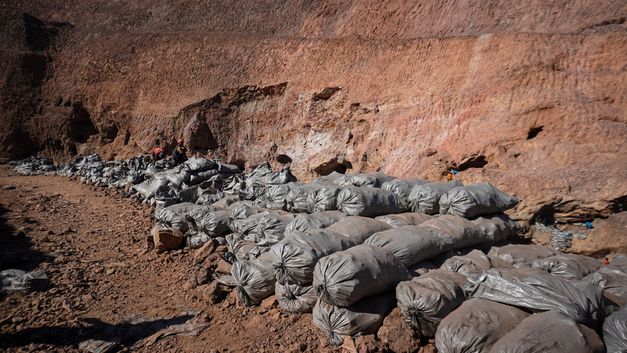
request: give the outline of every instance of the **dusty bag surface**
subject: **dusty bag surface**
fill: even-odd
[[[416,213],[410,212],[408,213],[404,213],[385,215],[379,216],[374,219],[376,219],[385,222],[391,226],[395,228],[410,225],[418,225],[430,219],[432,216],[422,213]]]
[[[355,216],[348,216],[329,226],[328,229],[339,233],[351,239],[360,245],[373,234],[385,230],[391,229],[391,226],[384,222],[367,217]]]
[[[276,209],[287,210],[287,196],[292,187],[296,186],[296,183],[286,183],[288,184],[270,185],[267,189],[263,196],[263,203],[266,208],[271,209]]]
[[[476,276],[492,268],[513,268],[513,266],[502,259],[488,256],[479,250],[472,250],[471,252],[463,256],[453,256],[445,261],[440,268],[444,270],[461,274],[465,277]]]
[[[474,184],[456,187],[446,192],[439,200],[439,212],[442,214],[451,214],[467,218],[471,218],[500,213],[512,208],[518,204],[518,199],[499,190],[490,183],[483,183],[479,184]]]
[[[385,293],[380,295],[365,298],[354,304],[347,307],[338,307],[319,300],[313,310],[313,324],[325,333],[330,343],[337,345],[341,344],[343,340],[341,336],[353,336],[359,334],[365,335],[375,333],[382,324],[385,317],[395,306],[395,302],[393,293]]]
[[[442,319],[462,304],[466,298],[463,290],[466,280],[462,275],[441,270],[434,270],[408,281],[400,282],[396,288],[396,297],[399,308],[404,318],[417,333],[424,337],[433,337],[439,324]]]
[[[181,230],[183,233],[190,228],[191,223],[187,216],[191,212],[202,210],[204,207],[191,203],[180,203],[165,207],[157,210],[154,216],[157,223],[170,228]]]
[[[402,213],[406,210],[401,203],[397,195],[389,191],[381,189],[368,187],[345,187],[340,190],[337,197],[337,206],[339,210],[349,215],[356,216],[360,216],[373,217],[386,214]]]
[[[583,282],[573,283],[559,277],[537,271],[524,271],[516,269],[490,269],[480,276],[475,283],[471,293],[472,297],[485,299],[526,308],[535,312],[553,310],[561,313],[591,327],[595,327],[601,314],[601,303],[602,297],[600,289],[592,284]]]
[[[521,229],[520,225],[505,214],[497,214],[483,217],[472,220],[473,223],[483,231],[493,244],[497,243],[501,241],[515,237]]]
[[[288,214],[283,214],[267,213],[257,219],[257,225],[251,233],[256,243],[261,246],[268,246],[278,243],[284,236],[286,226],[294,217],[294,215]]]
[[[557,276],[567,279],[578,280],[597,270],[602,264],[596,259],[581,255],[571,254],[560,254],[541,259],[534,260],[531,264],[532,268],[540,269]]]
[[[306,231],[310,229],[321,228],[326,228],[341,219],[346,217],[346,215],[340,211],[324,211],[322,212],[316,212],[309,214],[300,214],[295,217],[286,227],[286,233],[297,230],[300,231]]]
[[[357,245],[352,240],[336,232],[326,229],[312,229],[305,232],[297,231],[287,233],[286,237],[278,243],[272,246],[270,251],[275,274],[275,276],[280,284],[290,283],[304,285],[310,285],[313,280],[313,273],[316,263],[323,257],[339,251],[347,249],[352,246]]]
[[[0,272],[0,293],[12,291],[29,291],[29,290],[42,288],[48,285],[48,278],[44,270],[38,270],[27,272],[16,269],[8,269]]]
[[[139,184],[133,186],[132,189],[136,191],[139,194],[145,199],[149,199],[153,197],[158,191],[168,187],[169,181],[164,177],[160,176],[156,176],[149,179]]]
[[[334,181],[339,185],[344,187],[349,186],[353,186],[360,187],[364,186],[371,187],[380,187],[383,183],[394,179],[394,178],[383,173],[379,172],[375,172],[371,173],[361,173],[346,175],[344,175]]]
[[[412,212],[418,212],[433,215],[439,213],[439,203],[440,197],[453,188],[464,185],[457,181],[453,182],[441,183],[436,182],[418,185],[413,187],[408,198],[408,205]]]
[[[364,244],[382,248],[392,253],[404,266],[409,267],[417,263],[434,257],[445,251],[447,248],[440,238],[432,230],[415,226],[406,226],[395,228],[376,233],[367,239]]]
[[[472,222],[464,218],[452,215],[445,215],[443,216],[435,217],[420,224],[419,227],[428,228],[434,231],[442,241],[448,249],[458,249],[476,246],[484,244],[489,244],[490,240],[486,234]]]
[[[381,248],[367,245],[360,245],[332,254],[319,260],[314,269],[314,289],[321,300],[329,304],[344,307],[351,305],[366,297],[376,295],[392,289],[397,283],[410,278],[408,271],[396,258],[393,254]]]
[[[243,239],[240,234],[236,233],[232,233],[225,236],[228,252],[234,256],[236,261],[245,260],[249,259],[249,255],[252,250],[258,245],[252,241]]]
[[[488,353],[494,344],[508,332],[512,330],[530,314],[515,307],[481,299],[469,299],[442,320],[437,330],[435,337],[436,346],[439,353],[464,353],[468,352],[479,353]]]
[[[275,285],[275,294],[277,298],[279,306],[285,311],[295,313],[311,312],[317,301],[317,296],[312,286],[302,286],[295,284],[287,284],[283,285],[277,282]]]
[[[619,268],[612,266],[602,266],[600,269],[583,278],[584,280],[594,284],[602,288],[604,292],[608,292],[621,299],[623,305],[627,303],[627,273],[624,272]]]
[[[307,184],[296,185],[291,188],[286,197],[286,207],[289,212],[312,212],[312,206],[310,202],[312,193],[313,194],[318,190],[324,186],[320,184],[311,183]]]
[[[321,184],[320,188],[309,193],[307,201],[312,212],[332,210],[337,210],[337,196],[341,188],[336,185]]]
[[[589,328],[577,324],[573,319],[553,311],[533,314],[525,319],[511,331],[506,334],[494,344],[489,352],[495,353],[604,353],[603,343],[595,332]]]
[[[381,186],[382,189],[390,191],[396,194],[400,199],[404,203],[405,207],[409,208],[408,198],[414,186],[429,183],[428,181],[420,179],[394,179],[389,181],[384,182]]]
[[[268,297],[274,293],[275,285],[275,279],[271,261],[268,255],[265,254],[258,258],[253,260],[245,260],[234,262],[231,267],[231,273],[235,281],[237,298],[239,302],[249,306],[258,304],[264,299]]]
[[[613,313],[605,319],[602,329],[603,333],[603,338],[607,349],[607,353],[622,353],[627,352],[627,306],[624,306],[622,309]]]
[[[557,253],[552,249],[546,246],[529,244],[530,245],[518,244],[511,244],[499,247],[493,246],[488,253],[488,255],[500,258],[511,264],[515,267],[523,267],[535,260],[555,255]]]

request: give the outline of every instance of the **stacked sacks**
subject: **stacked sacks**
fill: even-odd
[[[536,313],[524,319],[514,328],[498,339],[487,352],[492,353],[560,353],[566,352],[571,353],[605,353],[603,343],[594,330],[579,324],[573,319],[554,311],[548,311],[541,313]],[[622,340],[623,350],[615,350],[611,348],[612,339],[605,338],[609,353],[625,352],[627,339],[624,322],[623,327]]]
[[[315,212],[333,210],[337,210],[337,197],[340,190],[339,186],[331,184],[320,184],[320,188],[319,188],[308,193],[308,197],[307,202],[309,205],[311,211]]]
[[[514,307],[481,299],[469,299],[442,320],[435,335],[435,343],[439,353],[483,352],[487,353],[497,341],[513,329],[530,314]]]
[[[297,180],[290,170],[290,165],[288,165],[280,171],[274,172],[269,164],[267,162],[260,165],[249,174],[244,176],[243,186],[239,188],[242,198],[248,200],[256,200],[262,196],[270,185],[275,185],[286,184],[290,182],[296,182]]]
[[[328,229],[339,233],[350,239],[356,243],[361,244],[373,234],[393,228],[389,225],[382,221],[370,218],[358,216],[348,216],[329,226]]]
[[[521,230],[520,226],[508,216],[504,214],[496,214],[483,217],[479,217],[471,221],[484,232],[492,244],[496,244],[504,240],[515,237]]]
[[[330,226],[341,219],[346,217],[346,215],[339,211],[324,211],[320,212],[316,212],[309,214],[300,214],[295,217],[286,227],[285,233],[297,230],[302,231],[306,231],[310,229],[321,228],[326,228]]]
[[[521,307],[537,312],[552,310],[561,313],[581,323],[595,328],[602,315],[602,298],[601,289],[586,281],[573,282],[535,270],[505,269],[490,269],[474,280],[470,290],[471,296],[475,298],[480,298]]]
[[[540,269],[559,277],[572,280],[579,280],[598,269],[601,265],[598,260],[583,255],[567,254],[560,254],[541,259],[534,260],[531,264],[532,268]]]
[[[285,311],[295,313],[311,312],[316,304],[318,298],[312,286],[302,286],[295,284],[282,284],[277,281],[275,285],[275,293],[279,306]]]
[[[388,292],[398,283],[410,278],[408,271],[392,254],[383,249],[366,245],[358,245],[346,250],[338,252],[320,259],[315,268],[313,286],[319,298],[313,312],[315,325],[326,333],[330,341],[337,344],[341,335],[350,335],[360,332],[375,332],[380,326],[385,316],[394,306],[394,298],[393,293]]]
[[[371,173],[361,173],[349,175],[343,175],[335,180],[335,183],[340,186],[345,187],[353,186],[358,187],[370,187],[379,188],[386,182],[393,180],[394,178],[383,173],[377,172]]]
[[[386,214],[402,213],[406,210],[396,194],[390,191],[377,188],[367,187],[345,187],[340,190],[337,197],[337,208],[348,215],[373,217]]]
[[[284,184],[272,185],[268,187],[264,195],[261,203],[268,209],[287,210],[287,196],[291,189],[300,183],[291,182]]]
[[[418,225],[430,219],[432,217],[423,213],[402,213],[398,214],[395,214],[379,216],[374,219],[376,219],[384,222],[395,228],[410,225]]]
[[[11,161],[10,165],[14,166],[16,171],[21,175],[37,175],[55,171],[58,169],[56,167],[50,159],[43,157],[30,156],[22,160],[16,161]]]
[[[396,289],[396,298],[401,312],[405,319],[415,331],[424,337],[433,337],[440,322],[444,317],[463,303],[466,298],[463,289],[467,279],[461,275],[441,270],[434,270],[413,279],[399,283]]]
[[[431,229],[418,226],[405,226],[379,232],[374,234],[365,241],[365,244],[384,249],[394,255],[404,266],[409,267],[420,262],[434,257],[448,250],[441,238]]]
[[[381,186],[382,189],[390,191],[396,194],[405,208],[409,209],[409,196],[413,188],[418,185],[423,185],[429,182],[424,180],[418,179],[395,179],[388,181],[384,182]]]
[[[603,336],[607,349],[607,353],[622,353],[627,352],[627,306],[623,306],[621,310],[615,312],[606,318],[602,328]]]
[[[464,218],[450,215],[445,215],[430,219],[422,223],[419,227],[427,228],[431,230],[440,238],[447,249],[458,249],[482,245],[491,243],[491,240],[486,233],[472,222]]]
[[[497,247],[495,246],[491,248],[487,255],[499,258],[518,268],[523,267],[528,267],[529,264],[535,260],[546,258],[557,254],[555,251],[547,247],[540,245],[509,244],[504,246]]]
[[[272,261],[269,253],[265,253],[257,258],[248,260],[242,260],[234,262],[231,267],[231,273],[234,279],[237,298],[239,303],[246,305],[258,305],[261,301],[274,293],[275,287],[275,279],[272,265]]]
[[[467,218],[473,218],[497,213],[501,213],[517,205],[518,199],[502,192],[489,183],[475,184],[464,186],[459,186],[451,189],[441,196],[439,202],[439,212],[442,214],[451,214]]]
[[[312,206],[311,201],[316,192],[325,186],[317,183],[311,183],[307,184],[296,185],[290,189],[286,197],[286,205],[288,212],[298,213],[302,213],[311,212],[313,207]]]
[[[474,250],[463,256],[454,256],[447,259],[440,268],[446,271],[457,273],[467,278],[475,278],[488,270],[492,268],[514,268],[510,264],[499,258],[489,256],[478,250]]]
[[[417,185],[413,187],[407,199],[409,208],[414,212],[418,212],[433,215],[439,213],[439,202],[441,197],[452,188],[463,185],[461,182],[455,181],[454,182],[440,183],[436,182]]]

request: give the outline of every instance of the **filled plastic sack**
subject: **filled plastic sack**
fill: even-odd
[[[474,184],[452,188],[443,195],[441,197],[439,201],[439,212],[442,214],[451,214],[467,218],[471,218],[500,213],[512,208],[518,204],[519,200],[512,196],[504,193],[489,183],[483,183],[479,184]]]
[[[613,313],[606,318],[602,326],[603,338],[607,349],[607,353],[622,353],[627,352],[627,306],[623,306],[622,309]]]
[[[488,353],[494,344],[530,315],[515,307],[481,299],[469,299],[442,320],[435,335],[435,344],[439,353]]]
[[[395,228],[376,233],[367,239],[364,243],[368,245],[381,248],[392,253],[404,266],[409,267],[417,263],[434,257],[447,250],[447,248],[439,236],[430,229],[417,226],[405,226],[403,227]]]
[[[578,322],[595,328],[602,313],[602,296],[601,289],[588,282],[583,281],[573,282],[535,270],[505,269],[490,269],[477,278],[473,280],[473,287],[470,291],[472,297],[485,299],[526,308],[535,312],[553,310],[572,318]]]
[[[385,222],[394,228],[410,225],[418,225],[422,223],[431,218],[431,216],[423,213],[416,213],[411,212],[407,213],[403,213],[386,215],[375,217],[375,219]]]
[[[497,257],[502,259],[516,267],[526,267],[535,260],[552,256],[557,254],[554,250],[546,246],[530,244],[511,244],[499,247],[493,246],[488,253],[489,256]]]
[[[340,345],[343,341],[342,336],[366,335],[376,333],[381,326],[384,319],[395,306],[395,301],[393,292],[390,292],[365,298],[356,303],[346,307],[340,307],[329,304],[319,300],[313,310],[313,325],[323,331],[330,343],[336,345]]]
[[[490,240],[493,245],[501,241],[513,238],[519,233],[521,229],[520,225],[505,214],[497,214],[477,218],[472,221],[477,227],[481,229]]]
[[[358,216],[349,216],[339,220],[335,223],[329,226],[328,229],[339,233],[349,238],[357,244],[361,244],[373,234],[385,230],[391,229],[391,226],[384,222],[370,218]]]
[[[48,278],[44,270],[38,270],[27,272],[16,269],[8,269],[0,272],[0,293],[3,293],[11,291],[27,291],[35,289],[42,289],[48,285]]]
[[[601,288],[604,293],[610,293],[613,297],[621,306],[627,304],[627,273],[617,267],[611,266],[602,266],[596,271],[590,274],[583,279]]]
[[[202,210],[204,207],[191,203],[179,203],[156,210],[154,217],[157,223],[172,229],[178,229],[185,233],[190,227],[191,223],[187,215],[194,210]]]
[[[239,302],[249,306],[258,304],[264,299],[268,297],[274,293],[275,285],[275,279],[271,259],[267,253],[256,259],[238,261],[233,263],[231,267],[231,272],[236,284],[236,294]]]
[[[439,201],[442,195],[443,195],[451,189],[463,185],[460,181],[454,181],[453,182],[439,183],[438,182],[423,184],[414,186],[411,191],[407,200],[408,201],[408,205],[412,212],[419,212],[434,215],[439,213]]]
[[[440,322],[443,318],[462,304],[466,298],[462,287],[466,284],[466,278],[458,274],[440,270],[433,270],[421,276],[399,283],[396,288],[396,297],[399,308],[404,318],[417,333],[424,337],[433,337]]]
[[[289,212],[301,213],[310,212],[312,208],[310,200],[311,199],[311,195],[324,186],[320,184],[311,183],[307,184],[295,185],[291,188],[286,197],[286,207]]]
[[[489,238],[482,230],[469,220],[461,217],[450,215],[443,216],[435,217],[426,221],[419,225],[419,227],[426,228],[433,230],[442,241],[447,249],[458,249],[492,243]]]
[[[257,225],[250,233],[250,234],[256,243],[261,246],[269,246],[275,244],[283,239],[286,227],[289,222],[293,220],[294,216],[290,214],[284,214],[268,213],[266,214],[262,214],[257,220]],[[256,215],[249,217],[250,219]]]
[[[337,210],[337,196],[341,188],[335,185],[321,184],[320,188],[309,193],[308,192],[308,197],[307,202],[309,205],[311,212],[315,212],[333,210]]]
[[[593,258],[581,255],[571,254],[560,254],[541,259],[534,260],[531,264],[532,268],[543,270],[553,275],[572,280],[578,280],[597,270],[602,265],[599,261]]]
[[[327,228],[339,220],[346,217],[346,215],[340,211],[325,211],[321,212],[316,212],[309,214],[298,214],[286,227],[285,232],[288,233],[292,231],[306,231],[310,229],[323,228]]]
[[[288,183],[286,184],[272,185],[268,187],[265,193],[264,192],[263,202],[266,208],[271,209],[276,209],[287,210],[287,205],[286,200],[289,192],[297,183]]]
[[[139,184],[131,186],[134,191],[135,191],[145,199],[149,199],[153,197],[158,191],[163,189],[168,188],[169,180],[164,177],[156,176],[149,179]]]
[[[189,248],[196,249],[201,247],[210,240],[211,240],[211,236],[206,233],[202,231],[198,231],[192,230],[185,233],[185,246]]]
[[[425,184],[430,182],[420,179],[394,179],[389,181],[384,182],[381,186],[382,189],[390,191],[396,194],[399,198],[406,208],[409,208],[408,198],[414,186]]]
[[[399,199],[397,195],[392,192],[378,188],[366,187],[345,187],[340,190],[337,197],[337,206],[339,210],[349,215],[358,216],[375,217],[381,215],[399,213],[406,211]]]
[[[213,170],[217,169],[217,162],[203,158],[193,157],[189,157],[183,164],[189,172],[194,173],[205,172],[203,171]]]
[[[313,180],[312,182],[322,184],[334,184],[338,179],[342,178],[345,174],[339,173],[335,171],[334,171],[327,175],[320,176]]]
[[[275,293],[280,308],[287,312],[298,313],[312,312],[318,298],[312,286],[302,286],[295,284],[287,284],[283,285],[278,282],[275,285]]]
[[[252,250],[257,246],[255,242],[249,240],[243,239],[241,235],[237,233],[231,233],[233,234],[226,235],[225,239],[227,243],[227,247],[228,253],[232,254],[235,259],[231,262],[245,260],[249,259],[249,255]]]
[[[351,305],[366,297],[380,294],[393,288],[397,283],[410,278],[408,271],[396,258],[393,254],[381,248],[367,245],[360,245],[332,254],[319,260],[314,269],[314,288],[321,301],[334,305],[344,307]]]
[[[352,240],[336,232],[326,229],[311,229],[305,232],[295,231],[287,233],[285,238],[276,244],[272,246],[270,251],[276,279],[279,283],[283,284],[288,283],[304,285],[310,285],[313,280],[313,274],[315,266],[319,260],[323,257],[339,251],[347,249],[352,246],[356,245]]]
[[[522,321],[512,330],[500,338],[491,348],[490,353],[605,353],[603,343],[594,330],[578,324],[574,320],[555,311],[546,312],[533,314]],[[613,352],[608,349],[608,353]]]
[[[466,277],[477,276],[492,268],[513,268],[513,266],[500,258],[491,257],[478,250],[473,250],[464,256],[454,256],[447,259],[440,268],[444,270],[457,273]]]
[[[393,180],[395,178],[380,172],[374,172],[372,173],[361,173],[346,175],[342,176],[335,181],[337,185],[344,187],[352,186],[359,187],[373,187],[377,188],[382,186],[383,183]]]

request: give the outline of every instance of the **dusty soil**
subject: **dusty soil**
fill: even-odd
[[[185,284],[193,274],[193,253],[186,249],[158,255],[153,251],[146,252],[146,239],[152,224],[152,211],[106,189],[96,189],[59,176],[20,177],[2,165],[0,173],[0,270],[15,268],[26,270],[45,269],[52,285],[46,290],[27,294],[13,293],[0,297],[0,351],[17,352],[66,352],[81,351],[77,345],[86,339],[117,338],[127,347],[136,345],[132,351],[145,352],[255,352],[313,351],[327,350],[311,323],[311,315],[288,315],[275,308],[238,308],[232,296],[215,305],[206,302],[198,292]],[[197,337],[174,335],[159,339],[153,344],[146,339],[165,326],[186,323],[209,323]],[[149,320],[145,322],[127,323],[132,318]]]

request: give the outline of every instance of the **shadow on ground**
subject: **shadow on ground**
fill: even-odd
[[[32,343],[37,344],[44,344],[58,346],[76,346],[81,342],[88,340],[101,340],[119,343],[125,346],[131,346],[139,341],[173,325],[184,324],[195,316],[190,314],[188,315],[182,315],[167,319],[157,319],[149,321],[133,322],[124,322],[116,324],[109,324],[98,319],[90,318],[83,319],[80,325],[76,327],[60,326],[46,326],[42,327],[25,329],[14,333],[0,334],[0,349],[5,348],[22,346],[26,346]]]
[[[36,269],[42,262],[49,261],[50,257],[44,253],[34,249],[32,241],[25,232],[17,232],[8,222],[8,214],[12,211],[0,202],[0,270],[11,269],[18,269],[26,271],[30,271]]]

